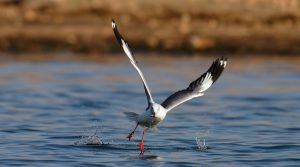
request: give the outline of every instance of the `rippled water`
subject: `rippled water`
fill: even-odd
[[[55,61],[33,62],[1,62],[0,67],[0,166],[7,166],[130,166],[134,165],[153,166],[253,166],[296,166],[300,164],[300,72],[299,63],[290,60],[280,59],[254,59],[248,58],[240,59],[232,57],[228,64],[228,68],[212,88],[207,91],[205,96],[192,100],[177,108],[159,125],[158,130],[150,131],[146,136],[145,143],[146,151],[144,156],[139,156],[138,142],[141,136],[141,128],[136,132],[133,141],[128,142],[125,137],[135,125],[127,121],[122,113],[126,111],[143,112],[146,106],[146,101],[141,82],[136,72],[130,65],[126,58],[115,62],[105,61]],[[156,102],[161,102],[173,92],[186,87],[189,83],[207,69],[213,58],[181,58],[149,59],[145,58],[139,60]]]

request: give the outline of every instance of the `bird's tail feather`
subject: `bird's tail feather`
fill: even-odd
[[[126,116],[130,121],[134,121],[137,122],[138,118],[139,115],[133,112],[124,112],[124,113]]]

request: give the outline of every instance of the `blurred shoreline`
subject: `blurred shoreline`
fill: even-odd
[[[229,62],[232,66],[228,68],[242,68],[242,66],[259,64],[263,63],[267,63],[271,64],[276,63],[282,63],[293,64],[299,66],[300,64],[300,56],[296,55],[264,54],[237,54],[233,55],[227,54],[203,54],[201,53],[185,54],[159,53],[155,52],[148,53],[136,52],[135,56],[137,60],[142,66],[150,63],[151,65],[155,66],[156,61],[163,62],[168,66],[169,62],[175,61],[179,62],[186,59],[193,60],[198,62],[206,61],[210,62],[217,58],[222,57],[227,57]],[[128,59],[123,52],[117,53],[96,53],[92,54],[80,53],[64,52],[60,53],[59,52],[55,53],[24,53],[20,54],[10,53],[0,53],[0,60],[1,64],[5,64],[11,62],[47,62],[51,61],[56,62],[76,62],[99,63],[105,63],[109,64],[122,63],[128,63]]]
[[[300,2],[296,0],[229,0],[225,1],[221,0],[167,0],[163,1],[155,0],[134,0],[126,2],[121,0],[86,1],[82,0],[0,0],[0,51],[12,55],[24,55],[34,53],[70,52],[78,54],[95,55],[118,53],[120,49],[115,40],[111,28],[111,18],[115,19],[121,31],[135,52],[155,52],[187,54],[205,53],[210,54],[233,54],[240,55],[247,54],[272,55],[300,55]]]

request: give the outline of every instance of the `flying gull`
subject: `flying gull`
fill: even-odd
[[[175,107],[193,98],[203,96],[205,91],[217,80],[223,71],[226,66],[227,62],[227,58],[219,58],[215,60],[207,71],[194,81],[190,83],[187,88],[176,92],[170,96],[160,104],[156,103],[153,99],[151,92],[144,76],[142,72],[139,67],[137,62],[127,43],[119,32],[116,24],[114,20],[112,20],[112,28],[114,32],[115,36],[117,40],[130,60],[131,64],[132,64],[139,74],[142,80],[145,92],[147,99],[148,105],[144,113],[139,114],[132,112],[124,112],[124,113],[130,121],[136,122],[136,126],[127,137],[129,141],[130,141],[134,133],[138,126],[144,127],[142,137],[139,143],[139,147],[141,151],[141,156],[144,152],[144,147],[143,142],[145,134],[149,128],[153,128],[160,122],[165,118],[166,114],[170,111]]]

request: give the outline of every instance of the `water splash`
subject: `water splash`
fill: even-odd
[[[91,135],[93,136],[82,136],[80,140],[75,142],[76,145],[100,145],[104,144],[102,140],[99,136],[95,135]]]
[[[200,150],[204,150],[208,149],[208,145],[206,145],[205,139],[202,139],[197,137],[195,138],[197,145],[198,149]]]
[[[209,133],[209,131],[207,131],[205,132],[199,133],[197,137],[195,137],[196,143],[199,150],[204,150],[208,149],[208,144],[207,146],[205,137],[207,137]]]
[[[92,126],[85,130],[84,129],[84,134],[82,135],[80,140],[75,142],[74,144],[77,145],[100,145],[109,144],[104,142],[101,136],[102,136],[101,129],[101,124],[98,122],[100,121],[95,121]],[[100,126],[98,125],[100,124]]]

